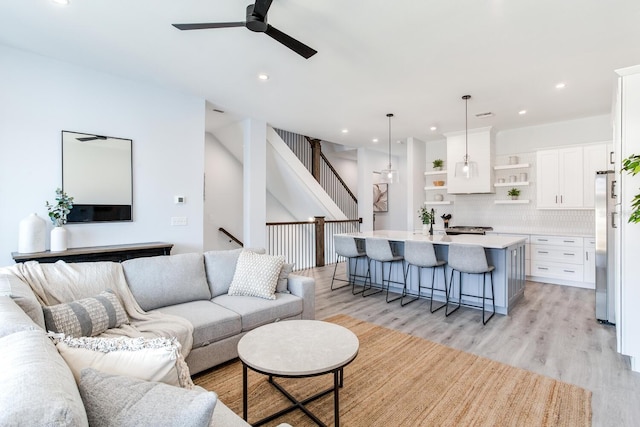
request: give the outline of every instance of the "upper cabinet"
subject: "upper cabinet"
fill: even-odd
[[[537,151],[537,207],[541,209],[570,209],[583,208],[583,200],[584,194],[583,147],[572,147],[560,149]]]
[[[494,134],[490,126],[485,128],[471,129],[468,130],[468,144],[465,143],[465,131],[444,134],[447,139],[447,161],[449,165],[447,173],[447,190],[449,194],[494,193],[493,181]],[[455,176],[456,163],[464,161],[466,147],[468,147],[469,162],[476,162],[477,166],[478,176],[468,178]]]
[[[594,181],[596,171],[609,169],[608,143],[601,143],[583,146],[538,151],[536,167],[537,173],[537,208],[542,209],[594,209]]]

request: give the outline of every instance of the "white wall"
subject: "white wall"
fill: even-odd
[[[161,241],[174,243],[173,253],[202,251],[203,242],[204,100],[182,94],[150,84],[128,80],[35,55],[0,45],[0,154],[0,265],[13,264],[10,253],[17,250],[19,220],[34,212],[46,218],[45,201],[54,199],[56,187],[61,186],[61,129],[133,139],[133,222],[90,224],[68,224],[70,247]],[[188,226],[170,226],[171,216],[184,216],[188,218]],[[181,206],[174,204],[173,195],[185,195],[187,203]]]

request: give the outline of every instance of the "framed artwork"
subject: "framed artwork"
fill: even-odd
[[[388,212],[388,184],[385,183],[373,184],[373,212]]]

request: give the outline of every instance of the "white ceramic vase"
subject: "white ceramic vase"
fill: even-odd
[[[56,226],[51,231],[51,235],[50,248],[51,252],[56,252],[63,251],[67,250],[67,230],[62,226]]]
[[[23,253],[29,253],[44,252],[45,250],[46,221],[35,213],[33,213],[20,221],[19,228],[19,233],[18,252]]]
[[[423,224],[422,227],[422,234],[427,235],[429,234],[429,224]]]

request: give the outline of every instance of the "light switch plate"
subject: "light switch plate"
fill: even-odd
[[[186,226],[187,224],[187,217],[171,217],[171,225],[174,226]]]

